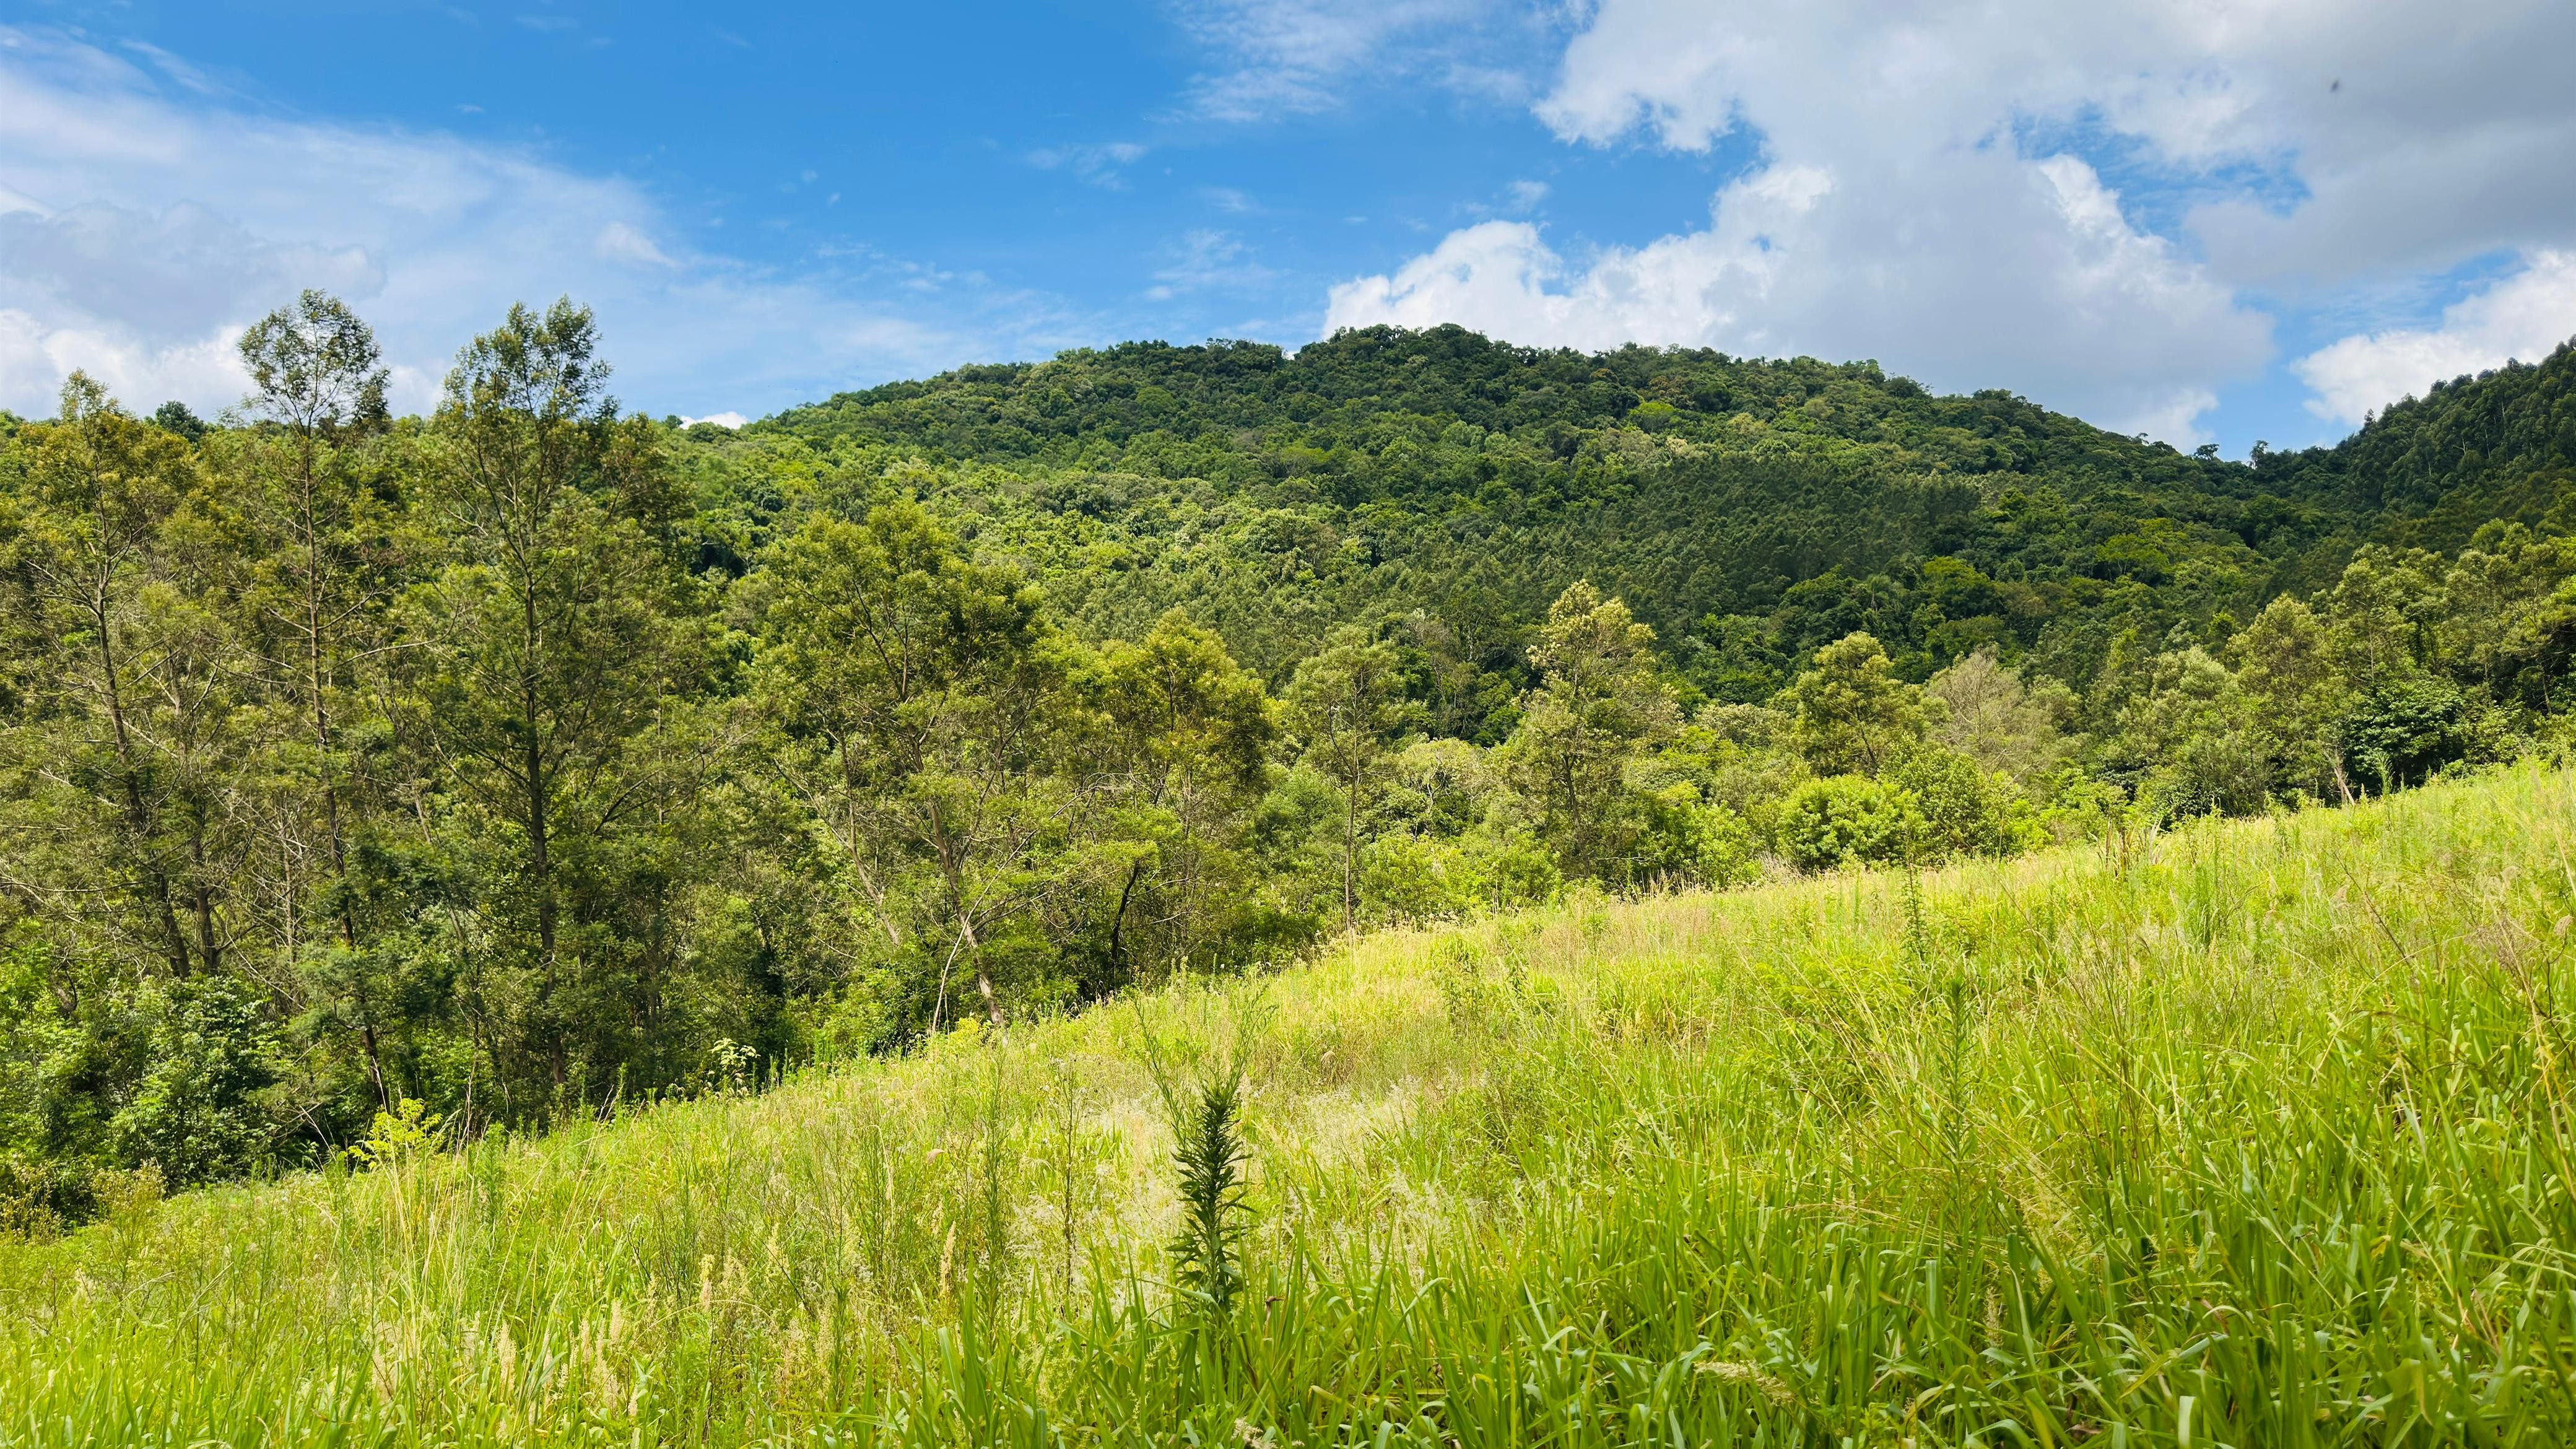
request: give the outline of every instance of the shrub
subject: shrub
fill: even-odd
[[[1892,863],[1905,857],[1907,832],[1918,820],[1909,800],[1900,792],[1862,775],[1838,775],[1810,781],[1794,790],[1781,811],[1777,843],[1782,854],[1801,870],[1823,870],[1854,862]]]
[[[255,1095],[276,1081],[275,1034],[256,995],[241,982],[218,978],[175,983],[162,999],[152,1034],[153,1062],[131,1100],[113,1119],[110,1134],[114,1154],[130,1164],[156,1163],[171,1185],[181,1186],[244,1174],[260,1161],[270,1140],[270,1126]]]
[[[1638,825],[1628,858],[1628,884],[1689,883],[1722,888],[1746,883],[1759,876],[1753,832],[1741,817],[1723,805],[1703,804],[1697,788],[1686,780],[1637,794]]]
[[[1931,746],[1913,752],[1891,775],[1891,783],[1907,795],[1922,821],[1917,845],[1924,860],[1961,855],[2011,855],[2026,847],[2014,825],[2014,793],[2006,780],[1988,774],[1969,756],[1943,747]]]

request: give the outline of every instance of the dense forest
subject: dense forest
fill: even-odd
[[[1875,366],[1632,348],[1599,356],[1514,348],[1455,329],[1350,331],[1304,348],[1138,344],[849,393],[733,431],[622,412],[588,312],[519,309],[462,350],[430,417],[389,417],[374,339],[338,301],[311,293],[244,335],[251,395],[211,422],[174,403],[144,415],[75,373],[52,420],[0,422],[0,1218],[83,1213],[94,1170],[150,1166],[175,1185],[329,1161],[379,1118],[520,1129],[654,1095],[753,1089],[791,1066],[1074,1008],[1132,983],[1256,967],[1353,928],[1496,909],[1572,891],[1635,893],[1874,863],[2014,852],[2189,815],[2344,801],[2561,743],[2576,616],[2576,347],[2401,402],[2338,446],[2228,460],[2107,433],[2000,392],[1943,398]]]

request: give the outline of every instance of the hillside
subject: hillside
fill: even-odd
[[[798,1076],[765,1095],[619,1107],[612,1120],[430,1156],[382,1136],[379,1166],[155,1201],[147,1179],[126,1179],[104,1224],[51,1243],[0,1239],[0,1438],[14,1444],[1065,1443],[1580,1445],[1665,1443],[2544,1444],[2576,1436],[2564,1355],[2576,1318],[2562,1273],[2576,1239],[2563,1157],[2576,783],[2528,765],[2344,809],[2220,823],[1927,874],[1916,912],[1902,873],[1855,874],[1622,903],[1590,896],[1465,927],[1380,934],[1268,980],[1177,984],[1117,1009],[947,1037],[919,1055]],[[1179,1205],[1154,1063],[1188,1087],[1224,1057],[1244,1064],[1249,1163],[1230,1311],[1170,1290]]]
[[[2363,524],[2354,537],[2441,550],[2458,550],[2491,523],[2512,523],[2564,533],[2570,523],[2571,488],[2576,488],[2576,358],[2576,345],[2570,343],[2537,365],[2517,364],[2479,376],[2438,383],[2422,399],[2409,398],[2379,413],[2366,427],[2332,448],[2263,455],[2253,465],[2266,484],[2307,496],[2340,496]]]
[[[115,1175],[154,1165],[174,1188],[328,1165],[406,1099],[480,1127],[538,1128],[615,1102],[755,1084],[819,1061],[912,1050],[973,1017],[997,1026],[1193,976],[1275,967],[1358,930],[1895,863],[2001,858],[2182,819],[2357,801],[2524,756],[2563,757],[2576,644],[2576,539],[2560,530],[2572,353],[2440,389],[2332,448],[2238,464],[2115,436],[2000,393],[1938,398],[1875,367],[1630,349],[1593,356],[1515,348],[1456,330],[1351,332],[1304,349],[1140,344],[854,393],[734,432],[623,413],[605,390],[595,319],[567,300],[471,339],[431,416],[390,418],[371,332],[340,302],[312,292],[244,337],[256,394],[218,426],[171,405],[146,416],[75,375],[48,422],[0,421],[0,1223],[48,1231],[100,1213]]]
[[[2274,594],[2328,586],[2357,547],[2374,542],[2458,549],[2490,518],[2556,528],[2576,447],[2570,349],[2400,405],[2334,448],[2261,452],[2250,467],[2109,433],[1999,391],[1940,398],[1875,366],[1638,348],[1591,356],[1524,349],[1452,329],[1353,331],[1289,354],[1259,344],[1133,345],[850,393],[752,425],[737,442],[701,428],[700,494],[741,558],[804,484],[896,455],[930,463],[922,483],[1040,574],[1072,614],[1100,634],[1136,633],[1168,606],[1190,607],[1264,672],[1282,673],[1336,622],[1422,609],[1459,634],[1505,640],[1579,578],[1627,600],[1694,686],[1721,698],[1758,702],[1787,679],[1803,654],[1857,627],[1874,633],[1913,680],[1987,644],[2082,687],[2123,630],[2152,641],[2226,613],[2247,620]],[[1498,642],[1478,664],[1508,675],[1512,649]]]

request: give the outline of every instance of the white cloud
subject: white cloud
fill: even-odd
[[[1689,341],[1751,351],[1878,357],[1943,387],[2004,385],[2089,417],[2187,442],[2221,382],[2256,371],[2270,359],[2269,319],[2239,299],[2257,287],[2334,286],[2513,246],[2576,242],[2576,95],[2558,73],[2576,46],[2576,7],[2559,0],[2464,0],[2440,8],[2406,0],[1981,0],[1898,7],[1858,0],[1769,7],[1690,0],[1606,0],[1575,11],[1580,24],[1536,113],[1567,141],[1604,147],[1641,136],[1670,151],[1706,152],[1736,134],[1759,152],[1753,170],[1717,194],[1710,228],[1568,261],[1526,228],[1470,227],[1398,271],[1335,289],[1331,320],[1456,320],[1527,341]],[[2140,229],[2091,166],[2042,136],[2082,136],[2147,179],[2208,194],[2177,242]]]
[[[737,430],[746,425],[750,419],[738,411],[725,411],[698,417],[683,417],[683,425],[692,426],[702,423],[709,423],[731,430]]]
[[[1162,302],[1190,292],[1250,288],[1276,280],[1278,273],[1254,260],[1250,247],[1233,234],[1213,229],[1194,229],[1183,236],[1171,263],[1154,273],[1157,284],[1145,292],[1148,298]]]
[[[1121,169],[1143,158],[1148,152],[1148,147],[1130,142],[1072,144],[1032,151],[1027,158],[1031,165],[1047,170],[1064,169],[1085,182],[1115,190],[1126,187]]]
[[[675,264],[643,231],[625,221],[611,221],[601,228],[594,242],[595,252],[605,259],[659,267],[669,267]]]
[[[2497,367],[2510,360],[2538,362],[2576,334],[2576,252],[2541,250],[2528,256],[2523,270],[2446,309],[2437,328],[2390,330],[2346,337],[2297,361],[2292,369],[2318,396],[2308,405],[2317,415],[2358,424],[2370,412],[2426,390],[2432,383]]]
[[[1470,58],[1483,55],[1482,21],[1494,7],[1489,0],[1185,0],[1180,13],[1184,29],[1221,60],[1220,67],[1195,78],[1189,92],[1190,109],[1202,119],[1240,122],[1327,111],[1341,104],[1345,89],[1357,82],[1424,77],[1455,90],[1519,98],[1518,73]]]
[[[1780,163],[1760,169],[1718,193],[1709,228],[1569,262],[1529,223],[1493,221],[1459,231],[1391,275],[1360,279],[1332,289],[1326,326],[1460,322],[1521,343],[1603,349],[1629,342],[1715,347],[1742,354],[1880,358],[1946,389],[2005,385],[2123,431],[2147,431],[2177,442],[2197,441],[2194,419],[2216,401],[2207,378],[2244,370],[2268,348],[2268,322],[2240,308],[2164,242],[2132,231],[2089,166],[2063,156],[2033,166],[2001,152],[1980,152],[1943,169],[1934,183],[1978,223],[1959,227],[1937,213],[1940,198],[1899,172]]]
[[[309,285],[337,291],[378,329],[402,408],[428,405],[456,348],[518,300],[541,303],[566,293],[596,309],[622,398],[653,411],[684,411],[721,385],[728,401],[778,407],[838,387],[1076,340],[1057,302],[974,287],[945,292],[933,313],[894,303],[908,277],[929,270],[874,256],[793,273],[751,267],[688,245],[649,193],[624,178],[577,173],[531,151],[432,133],[282,120],[173,89],[119,55],[57,32],[0,28],[0,408],[49,415],[64,372],[89,367],[136,407],[175,397],[206,413],[240,396],[230,345],[247,323]]]

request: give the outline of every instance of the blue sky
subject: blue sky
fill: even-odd
[[[570,294],[597,307],[626,404],[659,413],[755,416],[852,385],[1132,338],[1253,337],[1295,346],[1347,323],[1457,321],[1520,342],[1600,348],[1629,340],[1878,360],[1948,391],[2000,385],[2107,425],[2227,450],[2320,441],[2433,378],[2538,353],[2576,331],[2576,94],[2558,68],[2576,48],[2576,6],[2508,0],[2141,0],[1749,5],[1672,0],[1517,5],[1460,0],[709,6],[569,0],[6,1],[0,4],[0,406],[41,415],[69,367],[87,367],[142,407],[172,395],[212,410],[239,393],[229,339],[300,285],[330,286],[379,325],[404,405],[426,405],[448,353],[513,299]]]

